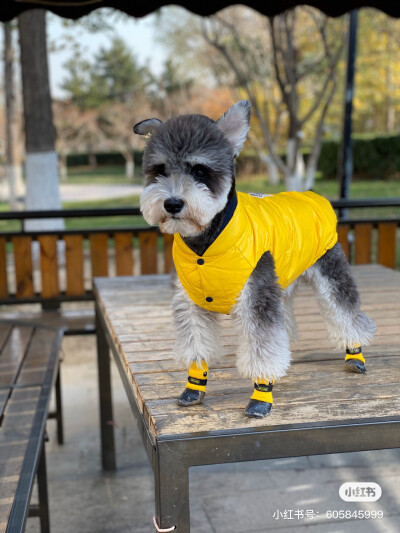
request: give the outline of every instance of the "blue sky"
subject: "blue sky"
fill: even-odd
[[[157,29],[154,15],[150,15],[139,19],[127,17],[115,24],[115,34],[122,38],[131,48],[141,64],[147,62],[155,73],[159,72],[166,55],[162,46],[157,40]],[[78,39],[87,54],[88,59],[94,55],[100,46],[106,46],[111,39],[111,33],[99,34],[90,34],[77,25],[67,28],[62,26],[62,18],[52,15],[47,20],[47,33],[49,43],[54,42],[58,45],[66,34]],[[65,75],[63,65],[71,56],[71,50],[65,49],[64,51],[49,52],[49,63],[51,92],[53,97],[62,97],[63,95],[60,85]]]

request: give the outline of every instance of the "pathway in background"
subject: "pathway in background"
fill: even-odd
[[[60,184],[60,193],[62,202],[69,202],[95,200],[118,198],[134,195],[140,195],[143,189],[142,185],[129,184],[101,185],[71,184]]]

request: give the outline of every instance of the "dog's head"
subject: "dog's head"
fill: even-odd
[[[150,225],[159,224],[162,233],[179,233],[183,236],[193,236],[202,232],[212,220],[225,206],[234,181],[234,161],[241,149],[249,131],[250,103],[244,100],[234,105],[219,120],[214,121],[202,115],[184,115],[172,118],[164,122],[154,118],[142,121],[134,126],[134,133],[149,136],[143,159],[143,172],[145,176],[145,187],[141,195],[140,206],[145,219]]]

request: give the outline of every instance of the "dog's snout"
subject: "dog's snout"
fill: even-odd
[[[184,205],[184,201],[183,200],[178,198],[173,197],[168,199],[164,201],[164,207],[167,212],[171,214],[175,214],[180,212],[182,209]]]

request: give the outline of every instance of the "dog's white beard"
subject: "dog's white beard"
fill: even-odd
[[[183,236],[193,236],[202,232],[218,212],[223,209],[227,202],[228,190],[217,198],[213,197],[209,189],[203,184],[196,182],[191,176],[183,175],[177,178],[158,177],[156,182],[146,187],[141,195],[140,202],[141,211],[146,221],[151,225],[160,225],[161,232],[170,234],[179,233]],[[164,201],[172,197],[181,198],[185,203],[182,211],[173,216],[164,209]]]

